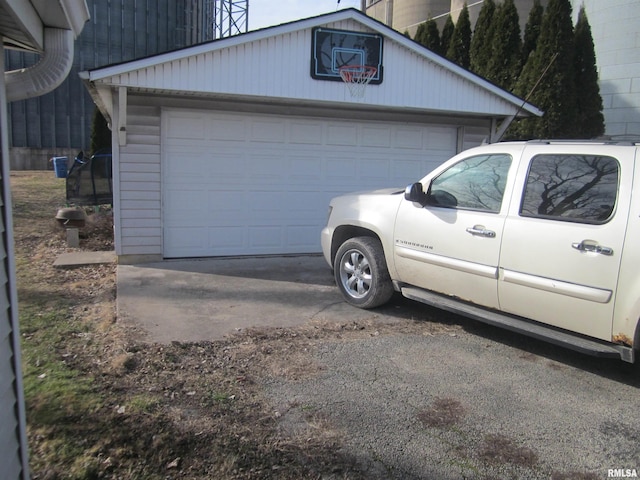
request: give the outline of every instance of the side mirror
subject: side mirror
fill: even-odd
[[[406,200],[413,202],[418,203],[424,207],[427,203],[427,196],[423,190],[423,185],[419,182],[413,184],[406,187],[404,196]]]
[[[427,194],[427,201],[429,205],[437,206],[447,208],[456,208],[458,204],[456,197],[450,193],[446,191],[440,190],[432,190],[428,196]]]

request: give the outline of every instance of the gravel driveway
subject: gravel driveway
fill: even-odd
[[[314,324],[336,325],[335,334],[320,336],[307,346],[302,339],[310,336],[290,334],[300,365],[295,376],[272,375],[264,379],[267,398],[285,435],[334,436],[348,464],[358,464],[366,479],[514,479],[595,480],[609,478],[609,469],[624,469],[640,474],[640,368],[617,361],[595,359],[449,314],[397,297],[386,307],[369,312],[351,307],[342,300],[322,259],[317,257],[267,258],[171,262],[135,267],[119,266],[118,297],[120,315],[134,317],[154,341],[193,341],[210,339],[252,326],[310,331]],[[349,474],[337,471],[334,478],[349,478]]]
[[[411,479],[609,479],[609,469],[635,469],[640,475],[640,377],[638,369],[615,361],[598,360],[429,309],[424,309],[436,318],[439,314],[453,323],[438,333],[421,332],[420,323],[410,320],[423,308],[398,299],[393,317],[403,317],[416,326],[416,332],[365,332],[357,339],[338,339],[323,343],[312,353],[321,373],[295,381],[273,380],[267,386],[284,429],[296,431],[322,419],[345,435],[348,440],[343,453],[357,461],[368,478]]]

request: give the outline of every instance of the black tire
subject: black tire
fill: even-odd
[[[388,302],[393,295],[394,291],[393,285],[388,271],[384,254],[381,244],[377,239],[370,237],[355,237],[344,242],[337,251],[334,262],[334,275],[336,283],[347,302],[360,308],[367,309],[378,307]]]

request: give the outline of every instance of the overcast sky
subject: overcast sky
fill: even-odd
[[[360,8],[360,0],[340,0],[339,5],[337,0],[249,0],[249,23],[248,27],[250,31],[279,24],[336,11],[336,9],[356,8]]]

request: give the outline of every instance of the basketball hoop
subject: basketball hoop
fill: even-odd
[[[342,79],[346,84],[349,89],[351,96],[360,98],[364,97],[365,89],[366,87],[377,73],[377,68],[372,66],[360,65],[346,65],[339,68],[339,72]]]

